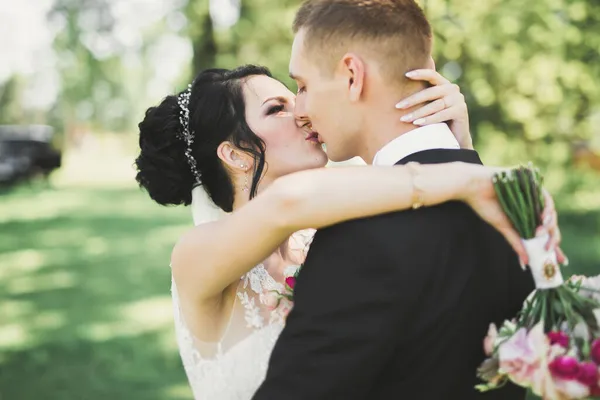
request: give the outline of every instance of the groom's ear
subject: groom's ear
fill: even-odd
[[[430,56],[426,67],[428,69],[436,70],[436,67],[434,59]]]
[[[359,56],[354,53],[347,53],[342,58],[341,63],[342,73],[347,80],[349,101],[354,102],[359,101],[363,90],[365,79],[365,65],[363,60]]]

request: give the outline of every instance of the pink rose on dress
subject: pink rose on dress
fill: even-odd
[[[266,306],[266,308],[272,311],[276,309],[279,305],[280,301],[280,297],[279,294],[271,291],[266,293],[262,293],[260,296],[260,302]]]
[[[526,329],[522,328],[518,330],[506,341],[499,346],[498,352],[500,364],[500,372],[507,374],[511,380],[520,385],[524,385],[528,386],[532,384],[534,379],[539,380],[544,377],[536,375],[539,369],[542,361],[546,356],[549,350],[549,342],[543,331],[542,325],[538,324],[528,333]]]
[[[281,309],[282,315],[284,319],[287,318],[287,317],[293,306],[293,303],[287,299],[283,298],[281,301]]]
[[[288,276],[290,277],[286,277],[285,280],[286,285],[293,290],[295,288],[296,282],[296,277],[292,276]]]
[[[561,331],[552,331],[547,334],[551,345],[557,344],[563,347],[564,348],[568,348],[569,344],[569,339],[568,335]]]
[[[600,365],[600,339],[597,339],[593,341],[591,348],[591,352],[590,354],[593,361],[598,365]]]

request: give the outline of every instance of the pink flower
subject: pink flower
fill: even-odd
[[[500,364],[500,372],[507,374],[512,381],[520,385],[528,386],[532,384],[534,379],[540,380],[542,377],[535,376],[537,370],[539,370],[541,362],[545,357],[549,350],[549,343],[547,338],[544,334],[542,324],[538,324],[528,333],[526,329],[522,328],[518,330],[506,341],[499,346],[498,352]]]
[[[598,365],[600,365],[600,339],[596,339],[592,344],[591,348],[591,352],[590,354],[593,361]]]
[[[293,303],[287,299],[283,298],[281,302],[281,309],[282,315],[284,319],[287,318],[287,317],[293,306]]]
[[[279,305],[281,299],[279,294],[275,292],[269,291],[271,292],[263,293],[260,296],[260,302],[265,305],[267,309],[271,310],[271,311],[276,309]]]
[[[564,348],[568,348],[569,343],[569,339],[568,335],[561,331],[552,331],[547,334],[551,345],[557,344],[563,347]]]
[[[579,364],[579,372],[576,378],[579,382],[591,388],[598,385],[598,366],[591,362],[583,362]]]
[[[597,383],[597,368],[593,363],[585,363],[579,364],[575,358],[566,356],[560,356],[551,361],[548,367],[555,378],[555,383],[558,390],[568,398],[573,399],[578,399],[588,397],[590,392],[589,387]],[[593,371],[589,368],[591,364]]]
[[[290,277],[286,277],[285,280],[286,285],[293,290],[295,288],[296,282],[296,277],[292,276],[288,276]]]
[[[556,377],[563,380],[575,380],[578,376],[580,372],[579,369],[579,363],[575,358],[567,356],[559,356],[550,362],[548,366],[552,374]]]
[[[487,335],[484,340],[484,349],[485,353],[487,356],[491,356],[493,352],[495,343],[497,339],[498,334],[496,326],[492,323],[489,327]]]

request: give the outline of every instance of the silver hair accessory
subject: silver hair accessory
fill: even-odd
[[[192,172],[195,178],[197,184],[201,184],[201,176],[197,168],[197,164],[192,154],[192,145],[194,140],[193,133],[189,127],[189,105],[192,86],[190,83],[184,92],[179,94],[177,98],[180,111],[179,121],[182,127],[182,132],[180,132],[180,139],[184,140],[186,144],[185,156]]]

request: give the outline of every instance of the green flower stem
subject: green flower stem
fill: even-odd
[[[510,186],[508,182],[508,178],[505,177],[504,176],[500,182],[500,186],[507,206],[507,210],[510,210],[510,214],[512,218],[512,222],[515,228],[518,232],[521,237],[525,237],[523,230],[521,217],[518,209],[515,205],[516,202],[514,197],[512,195],[512,191],[510,190]]]
[[[539,218],[535,213],[536,208],[534,203],[533,192],[537,187],[531,185],[530,176],[529,170],[521,169],[522,177],[521,181],[523,190],[526,198],[528,215],[534,229],[533,235],[535,235],[535,230],[538,226],[537,222]]]

